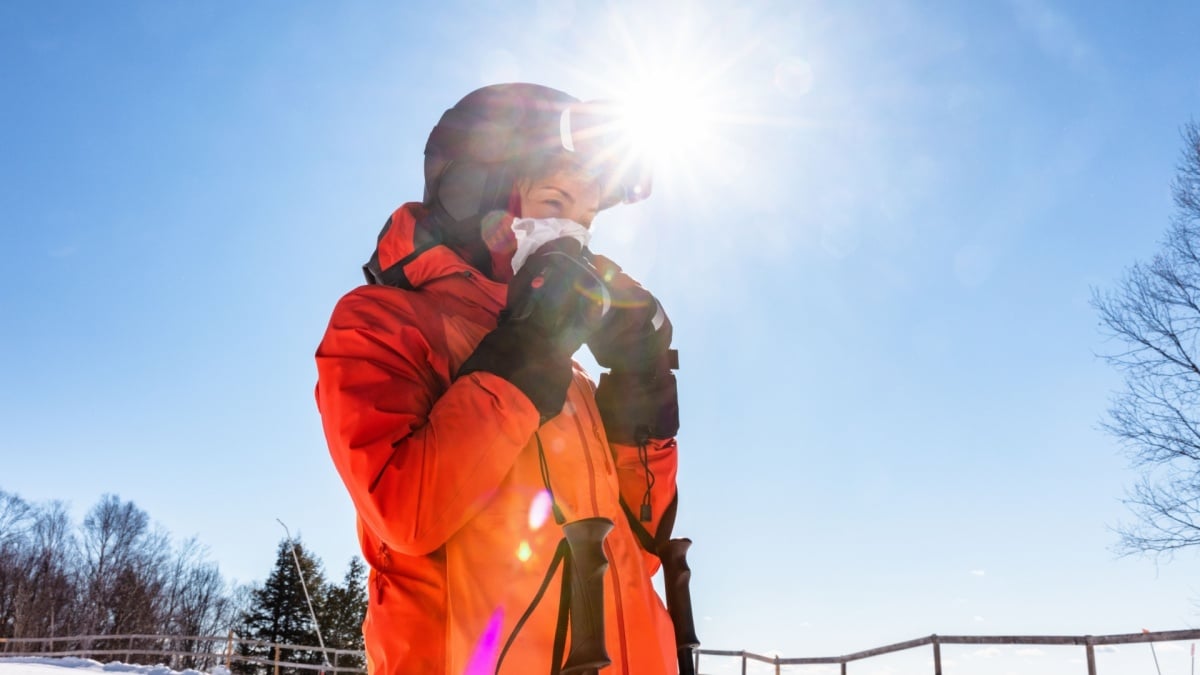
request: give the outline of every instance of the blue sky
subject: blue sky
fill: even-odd
[[[1200,5],[1190,2],[1126,4],[1021,0],[956,4],[907,2],[596,3],[546,0],[528,3],[9,3],[0,6],[0,429],[0,487],[33,500],[66,499],[80,513],[108,491],[133,500],[178,536],[199,536],[227,575],[246,582],[266,575],[285,519],[340,576],[355,548],[353,512],[326,454],[313,398],[313,353],[336,298],[356,285],[380,224],[397,204],[420,197],[423,140],[441,111],[476,86],[503,80],[537,81],[589,99],[617,95],[646,77],[703,73],[705,110],[718,118],[705,137],[659,170],[652,199],[602,214],[593,248],[617,260],[661,297],[676,326],[683,413],[679,533],[690,537],[701,635],[708,647],[801,655],[840,653],[932,633],[1103,633],[1189,627],[1200,623],[1194,553],[1167,563],[1114,557],[1112,528],[1127,516],[1119,498],[1138,475],[1098,425],[1120,378],[1093,355],[1106,349],[1088,293],[1114,284],[1126,266],[1153,253],[1172,213],[1169,186],[1180,151],[1179,127],[1200,114]]]

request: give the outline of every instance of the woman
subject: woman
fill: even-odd
[[[598,212],[616,202],[622,182],[604,153],[582,153],[567,131],[578,101],[550,88],[518,84],[486,87],[467,96],[444,115],[426,147],[426,200],[399,207],[385,227],[366,270],[369,284],[353,290],[338,302],[318,352],[317,400],[332,458],[357,508],[359,539],[371,572],[365,635],[370,673],[541,673],[564,672],[603,672],[642,675],[676,672],[676,642],[670,619],[649,580],[660,565],[654,549],[669,536],[675,509],[677,402],[669,348],[671,328],[655,299],[611,264],[586,252],[587,229]],[[570,356],[586,342],[606,372],[597,388]]]

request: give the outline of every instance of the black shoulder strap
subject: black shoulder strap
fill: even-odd
[[[432,227],[424,219],[417,224],[414,236],[416,247],[412,252],[386,269],[380,269],[378,246],[393,225],[393,217],[389,217],[377,238],[377,246],[371,257],[362,268],[368,284],[377,284],[390,286],[413,291],[413,287],[404,270],[406,265],[428,250],[442,243],[438,228]]]

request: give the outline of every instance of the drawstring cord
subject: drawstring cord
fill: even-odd
[[[646,476],[646,487],[640,509],[639,517],[642,522],[652,522],[651,495],[656,479],[650,467],[648,454],[650,430],[645,426],[639,426],[636,430],[636,436],[638,451],[638,456]]]

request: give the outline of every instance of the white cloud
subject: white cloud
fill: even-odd
[[[990,646],[973,652],[972,655],[979,658],[990,659],[1001,655],[1001,650],[995,646]]]
[[[1046,655],[1044,651],[1035,647],[1027,647],[1016,650],[1016,654],[1020,656],[1031,657],[1038,657]]]
[[[974,569],[969,571],[971,575],[981,577],[985,576],[986,571],[982,569]]]
[[[985,618],[981,616],[977,615],[973,617],[973,621],[978,622],[984,622]]]

